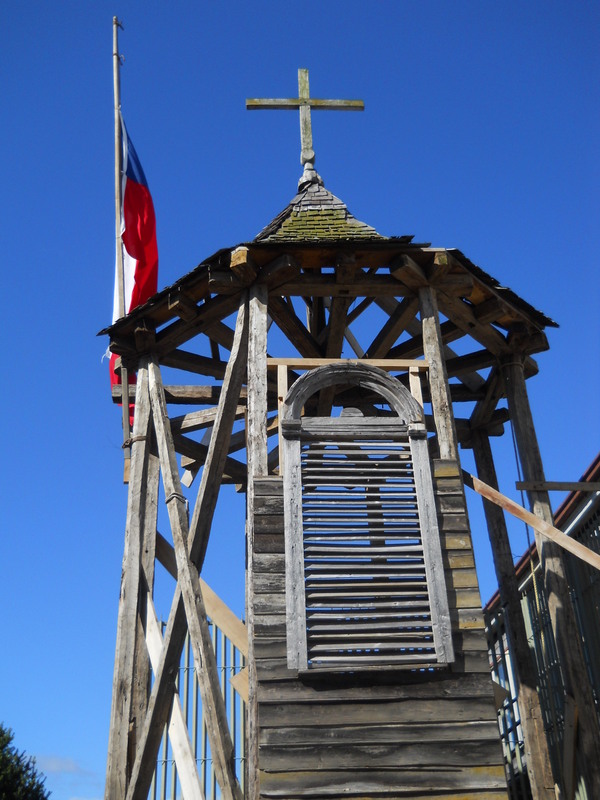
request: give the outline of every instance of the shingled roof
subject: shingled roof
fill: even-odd
[[[356,219],[341,200],[328,191],[321,183],[317,181],[302,185],[300,190],[285,209],[266,226],[254,239],[255,243],[271,242],[322,241],[368,239],[386,240],[388,237],[381,236],[373,227]]]

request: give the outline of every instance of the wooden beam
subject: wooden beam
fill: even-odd
[[[246,658],[248,654],[248,639],[246,626],[204,580],[200,577],[200,585],[202,590],[206,611],[210,619],[224,632],[227,637]],[[177,581],[177,564],[174,547],[157,531],[156,540],[156,546],[157,558],[173,578]]]
[[[248,674],[249,678],[247,715],[247,800],[256,800],[259,795],[258,750],[258,711],[256,661],[254,651],[255,626],[254,605],[254,479],[268,474],[267,435],[267,413],[268,409],[267,382],[268,291],[266,286],[253,286],[250,292],[249,306],[248,385],[255,387],[249,398],[247,424],[248,443],[247,448],[248,472],[246,533],[247,557],[246,617],[248,633]]]
[[[390,267],[390,273],[395,279],[416,292],[422,287],[428,285],[428,278],[422,267],[407,254],[400,254],[394,261]]]
[[[480,427],[485,427],[491,418],[499,401],[504,396],[504,385],[497,365],[491,371],[486,381],[484,395],[482,399],[478,401],[471,415],[470,421],[471,427],[475,430]]]
[[[214,422],[217,412],[217,407],[213,408],[191,412],[181,416],[170,419],[171,428],[174,434],[179,433],[188,433],[204,429],[211,426]],[[235,419],[238,420],[244,418],[246,411],[245,407],[240,405],[236,408]]]
[[[248,247],[244,246],[240,246],[231,251],[230,262],[230,268],[239,280],[245,283],[252,283],[256,278],[258,271],[257,267],[249,253]]]
[[[178,692],[173,695],[173,704],[168,725],[168,737],[171,745],[183,796],[187,800],[205,800],[196,763]],[[163,642],[160,626],[153,603],[151,593],[148,593],[146,600],[147,609],[146,636],[147,647],[153,670],[157,671]]]
[[[285,366],[291,369],[301,369],[308,370],[323,366],[345,363],[350,364],[360,364],[378,367],[390,371],[401,371],[413,369],[427,371],[429,367],[429,362],[425,360],[397,359],[368,359],[316,358],[299,358],[295,357],[283,358],[275,358],[271,357],[267,359],[267,369],[275,369],[281,366]]]
[[[169,293],[167,303],[169,314],[176,315],[183,320],[190,322],[196,319],[199,309],[197,302],[179,288],[175,292]]]
[[[484,324],[479,321],[472,306],[459,298],[440,292],[437,299],[439,308],[443,313],[467,334],[482,344],[485,348],[498,357],[507,356],[512,351],[505,337],[489,324]]]
[[[441,459],[458,460],[458,446],[457,437],[452,410],[452,404],[442,349],[443,345],[441,336],[435,291],[429,287],[419,288],[419,300],[425,359],[429,362],[429,382],[432,409],[435,420]]]
[[[519,587],[502,505],[484,499],[483,503],[505,622],[511,644],[511,653],[518,678],[517,687],[528,773],[534,800],[555,800],[555,791],[548,746],[537,688],[537,677],[534,660],[530,649],[522,611]],[[475,431],[472,435],[475,460],[480,479],[498,492],[496,474],[489,439],[485,433]]]
[[[294,346],[303,356],[310,357],[318,357],[322,356],[322,351],[317,341],[303,324],[297,316],[291,305],[285,302],[281,297],[272,296],[269,297],[269,305],[268,310],[273,320]]]
[[[296,259],[287,253],[270,262],[261,268],[257,279],[258,283],[267,287],[271,291],[281,287],[300,274],[300,267]]]
[[[495,503],[519,519],[525,522],[547,539],[554,542],[564,549],[600,571],[600,554],[599,554],[570,537],[541,518],[527,510],[514,501],[499,492],[479,479],[463,471],[463,481],[471,488],[486,499]]]
[[[546,491],[595,492],[600,491],[600,482],[592,482],[580,481],[574,482],[540,481],[522,481],[515,484],[518,490],[531,491]]]
[[[221,393],[221,387],[212,385],[166,385],[164,387],[166,402],[170,404],[191,405],[214,405],[218,403]],[[113,387],[112,398],[114,403],[121,403],[121,398],[120,392],[121,386]],[[135,384],[130,384],[129,393],[130,402],[135,399],[135,393],[136,389]],[[247,392],[245,388],[241,388],[239,400],[246,400],[247,396]]]
[[[167,353],[175,349],[195,335],[207,331],[215,322],[220,321],[231,315],[239,306],[240,294],[228,296],[219,296],[205,300],[202,305],[198,307],[198,312],[195,318],[190,320],[177,320],[171,323],[157,333],[157,345],[156,354],[159,359]]]
[[[194,373],[195,374],[208,375],[219,379],[223,378],[226,367],[226,362],[178,349],[176,349],[164,355],[160,360],[161,365]]]
[[[118,614],[116,646],[111,711],[105,796],[105,800],[126,796],[129,775],[128,750],[134,676],[134,661],[141,565],[141,542],[144,510],[146,505],[146,474],[148,451],[148,438],[150,427],[150,403],[148,391],[148,369],[146,359],[140,366],[137,379],[130,480],[129,486],[123,564]]]
[[[206,462],[209,450],[209,446],[200,443],[181,435],[174,435],[173,438],[175,447],[178,452],[186,456],[199,466]],[[233,480],[233,482],[241,482],[246,480],[246,466],[241,462],[228,456],[226,456],[222,473]]]
[[[400,303],[368,347],[365,354],[370,358],[381,358],[388,355],[392,347],[409,323],[414,319],[419,307],[418,298],[410,297],[405,299]]]
[[[309,273],[305,273],[279,287],[279,293],[283,296],[299,296],[328,297],[343,296],[349,298],[363,297],[368,298],[407,296],[415,294],[414,292],[390,276],[377,274],[369,275],[358,271],[354,280],[336,281],[335,276],[331,274],[314,275]]]
[[[344,297],[334,297],[331,301],[327,328],[325,354],[326,358],[337,358],[341,357],[347,323],[347,313],[351,300]],[[317,416],[330,416],[335,394],[335,387],[327,387],[319,392],[317,411]]]
[[[160,476],[160,465],[154,432],[151,427],[148,432],[147,446],[148,450],[146,471],[144,476],[146,501],[143,511],[142,534],[140,561],[142,573],[139,596],[134,663],[134,688],[132,700],[132,720],[130,740],[130,752],[129,767],[132,768],[139,733],[147,711],[151,680],[151,667],[146,640],[147,617],[149,612],[146,597],[148,591],[151,595],[154,587],[156,538]]]
[[[423,351],[423,339],[420,327],[418,323],[414,327],[407,323],[407,329],[409,333],[413,333],[412,338],[395,346],[388,352],[388,356],[394,358],[411,358],[419,356]],[[464,331],[457,326],[449,319],[440,324],[440,334],[444,345],[461,338],[465,335]]]
[[[216,778],[224,796],[230,798],[243,798],[235,773],[234,750],[228,728],[226,712],[220,686],[218,669],[197,569],[189,557],[187,544],[189,532],[187,506],[179,478],[175,449],[169,424],[167,410],[158,363],[154,361],[149,364],[149,386],[153,417],[161,465],[165,498],[175,547],[178,575],[178,586],[183,600],[200,693]]]
[[[230,360],[224,381],[207,461],[199,488],[189,538],[189,544],[191,559],[197,570],[201,569],[206,549],[206,545],[214,513],[221,475],[238,398],[246,368],[247,342],[247,320],[245,297],[240,306]],[[127,800],[146,800],[150,786],[163,729],[170,710],[174,685],[171,678],[178,665],[187,630],[186,618],[180,588],[178,583],[164,634],[164,643],[149,702],[148,709],[136,755]]]
[[[550,618],[559,656],[563,669],[565,692],[574,698],[580,720],[579,739],[582,769],[588,784],[588,792],[591,796],[600,797],[600,726],[595,709],[593,691],[591,686],[575,611],[570,595],[564,555],[558,543],[542,538],[535,528],[536,532],[536,542],[544,576]],[[526,387],[524,361],[524,355],[514,352],[502,365],[506,394],[524,480],[528,482],[545,482],[545,475]],[[528,490],[528,497],[532,511],[548,525],[552,525],[551,505],[547,491]]]
[[[484,349],[468,354],[451,358],[446,360],[446,369],[448,377],[453,377],[473,373],[488,368],[497,364],[497,358],[488,351]],[[481,378],[482,385],[485,380]]]

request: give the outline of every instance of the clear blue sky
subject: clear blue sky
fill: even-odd
[[[106,362],[100,363],[107,342],[94,335],[111,320],[114,258],[112,67],[112,15],[121,17],[123,112],[153,192],[158,223],[161,286],[168,285],[217,249],[250,239],[292,199],[300,173],[297,113],[244,111],[246,96],[295,96],[298,66],[309,68],[313,96],[364,98],[364,114],[313,114],[317,167],[328,189],[345,201],[353,214],[387,235],[412,234],[437,246],[458,247],[477,264],[561,325],[549,331],[550,351],[539,356],[540,374],[528,383],[548,480],[576,480],[599,450],[599,288],[596,226],[599,218],[598,105],[600,6],[553,0],[486,2],[270,2],[22,2],[0,7],[1,147],[0,253],[6,294],[0,573],[3,648],[0,663],[0,719],[15,729],[17,746],[37,756],[55,800],[98,800],[103,790],[126,498],[123,485],[119,411],[110,403]],[[242,614],[243,536],[238,517],[223,508],[208,552],[207,579]],[[501,489],[514,496],[515,467],[508,436],[499,453]],[[483,597],[495,587],[484,546],[477,545]],[[516,556],[526,549],[525,531],[518,527],[513,534]]]

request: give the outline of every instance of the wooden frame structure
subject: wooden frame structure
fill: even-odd
[[[177,704],[173,675],[188,631],[202,696],[209,716],[210,745],[222,798],[241,798],[209,634],[203,590],[199,581],[220,486],[233,483],[246,496],[246,627],[248,634],[248,705],[246,798],[355,797],[502,798],[506,790],[458,447],[474,448],[480,475],[487,484],[496,483],[488,438],[502,434],[508,418],[514,426],[525,482],[545,481],[524,381],[538,371],[532,356],[548,347],[544,329],[555,324],[467,259],[460,251],[413,243],[411,236],[387,238],[353,217],[342,201],[327,191],[314,169],[314,152],[296,197],[253,241],[221,250],[105,331],[126,368],[137,372],[137,385],[130,388],[135,407],[125,545],[118,624],[105,800],[146,800],[162,732]],[[277,439],[296,380],[322,364],[341,363],[350,356],[352,364],[387,366],[392,381],[410,391],[420,407],[433,485],[433,506],[445,575],[444,587],[454,654],[441,671],[374,669],[364,675],[306,676],[287,662],[286,593],[292,592],[284,567],[284,477],[290,466]],[[589,765],[600,765],[600,735],[568,593],[559,545],[538,538],[557,643],[564,651],[566,690],[580,714],[578,746]],[[389,417],[372,386],[326,382],[305,402],[303,418],[327,418],[341,408],[357,408],[373,419]],[[535,692],[530,691],[522,714],[534,798],[554,798],[554,787]],[[500,587],[516,639],[523,641],[502,517],[493,511],[488,517]],[[153,608],[155,563],[176,565],[176,584],[163,635],[157,630]],[[528,492],[533,513],[552,524],[547,492],[533,487]],[[172,537],[158,535],[158,497],[165,503]],[[523,687],[530,687],[526,647],[516,661]],[[600,797],[598,767],[590,766],[589,789]],[[198,796],[191,762],[185,798]],[[186,376],[175,384],[162,379],[175,371]],[[244,532],[239,529],[235,546],[244,551]]]

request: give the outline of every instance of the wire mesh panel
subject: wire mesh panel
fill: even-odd
[[[390,663],[431,663],[436,658],[421,528],[410,445],[407,435],[398,435],[390,438],[339,442],[326,439],[301,443],[302,514],[308,661],[311,665]]]
[[[206,800],[218,800],[221,796],[215,773],[193,656],[188,635],[183,651],[177,683],[177,690],[195,759],[203,795]],[[244,783],[245,755],[245,704],[229,681],[245,667],[245,657],[216,624],[211,620],[211,631],[220,677],[221,690],[224,698],[231,738],[233,743],[236,773],[243,789]],[[153,800],[187,800],[183,794],[166,725],[157,761],[156,770],[149,797]]]

